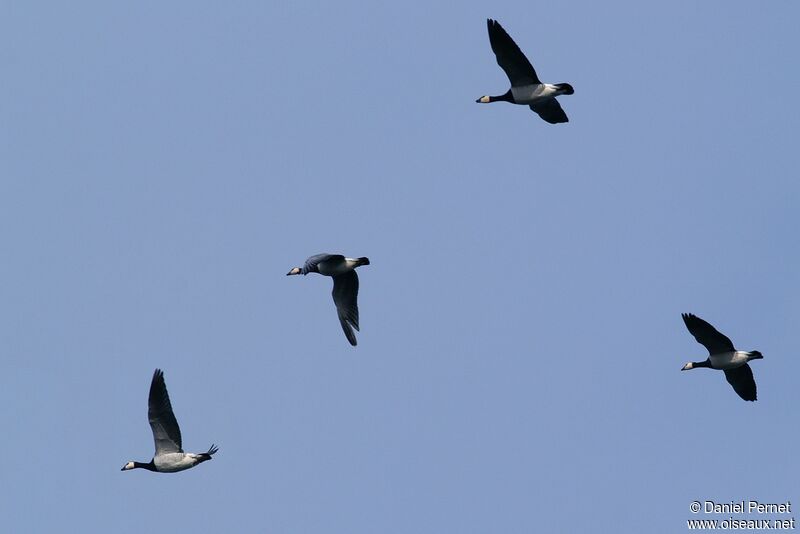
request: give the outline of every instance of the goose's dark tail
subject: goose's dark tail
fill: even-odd
[[[199,460],[198,458],[198,463],[212,459],[212,455],[213,455],[218,451],[218,447],[216,445],[212,444],[212,445],[207,452],[198,454]]]

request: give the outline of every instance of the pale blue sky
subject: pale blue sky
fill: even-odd
[[[550,532],[682,533],[692,499],[800,501],[797,491],[799,278],[797,174],[799,7],[796,2],[524,2],[295,2],[72,2],[15,2],[0,7],[0,166],[0,340],[3,443],[0,509],[5,532],[527,533]],[[474,104],[477,96],[504,93],[509,84],[489,48],[485,18],[499,19],[547,82],[570,82],[576,94],[560,98],[571,123],[549,126],[523,106]],[[149,382],[155,367],[162,367],[188,451],[221,446],[213,461],[176,475],[118,471],[126,460],[149,461],[154,450],[146,413]],[[765,358],[753,363],[760,401],[741,402],[718,371],[679,372],[684,362],[707,355],[682,326],[684,310],[709,320],[743,349],[760,349]],[[371,258],[361,277],[359,347],[349,347],[336,320],[328,278],[284,276],[308,256],[323,251]]]

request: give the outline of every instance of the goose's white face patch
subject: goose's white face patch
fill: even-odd
[[[125,470],[129,470],[134,468],[134,464],[131,460],[130,462],[126,463],[123,469]]]
[[[489,103],[490,101],[489,96],[483,96],[480,98],[480,102],[483,103]]]
[[[692,362],[689,362],[683,366],[682,370],[689,370],[693,368],[693,366]]]

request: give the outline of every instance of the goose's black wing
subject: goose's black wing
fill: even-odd
[[[155,443],[156,456],[163,453],[182,452],[182,441],[180,429],[173,412],[161,369],[156,369],[153,376],[149,393],[148,412],[149,421],[152,431]]]
[[[357,298],[359,286],[359,281],[355,270],[353,270],[333,277],[334,284],[332,294],[333,299],[336,306],[338,317],[343,330],[348,340],[352,346],[357,346],[357,341],[353,329],[359,331],[359,314],[357,304]]]
[[[560,104],[555,98],[550,98],[538,101],[530,105],[530,109],[537,113],[545,121],[552,124],[565,123],[569,121],[567,116]]]
[[[697,342],[705,346],[711,355],[716,354],[734,351],[734,346],[729,338],[715,329],[712,325],[700,318],[692,314],[683,313],[682,316],[688,330],[695,338]]]
[[[746,401],[757,401],[757,390],[756,385],[752,371],[749,365],[745,364],[737,368],[725,370],[726,379],[740,397]]]
[[[541,84],[541,83],[532,65],[514,41],[497,21],[488,18],[487,23],[490,43],[498,64],[505,72],[511,83],[512,87]]]
[[[318,272],[318,264],[324,261],[333,260],[340,261],[344,261],[344,255],[335,254],[321,253],[322,254],[317,254],[310,257],[306,260],[304,265],[301,269],[301,273],[305,275],[311,272]]]

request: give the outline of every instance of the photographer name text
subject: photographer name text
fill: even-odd
[[[694,513],[702,512],[708,514],[787,514],[792,512],[790,500],[784,503],[763,503],[756,500],[751,500],[733,501],[721,503],[710,500],[706,500],[701,503],[698,501],[691,502],[691,511]]]

